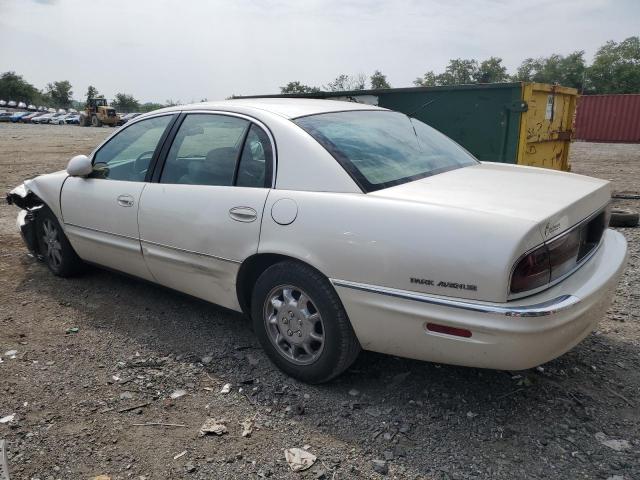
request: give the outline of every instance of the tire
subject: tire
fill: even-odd
[[[611,216],[609,225],[613,227],[634,227],[638,225],[640,215],[636,212],[635,212],[615,208],[611,210]]]
[[[42,259],[53,274],[60,277],[69,277],[81,272],[84,268],[84,264],[73,249],[62,229],[57,219],[51,210],[45,206],[40,211],[37,217],[36,226],[36,232],[39,252],[42,257]]]
[[[296,261],[284,261],[268,268],[258,279],[253,289],[251,310],[254,329],[262,346],[271,360],[285,373],[304,382],[316,384],[329,381],[343,372],[355,361],[361,349],[341,301],[327,279],[315,269]],[[277,309],[271,300],[276,297],[282,300],[274,300],[275,304],[280,303]],[[308,299],[301,305],[302,294]]]
[[[87,127],[89,126],[88,117],[87,119],[86,115],[80,115],[79,122],[78,120],[78,125],[83,127]]]
[[[91,122],[92,126],[97,127],[102,127],[103,125],[102,123],[97,116],[98,115],[93,115],[91,118]]]

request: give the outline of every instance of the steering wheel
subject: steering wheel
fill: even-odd
[[[141,165],[142,161],[144,157],[149,155],[150,157],[153,155],[154,151],[146,151],[144,152],[143,152],[139,155],[138,156],[134,162],[134,168],[136,173],[141,173],[147,170],[149,162],[146,162],[146,164]]]

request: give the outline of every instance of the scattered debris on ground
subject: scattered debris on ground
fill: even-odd
[[[211,418],[207,418],[203,425],[201,427],[199,432],[202,437],[209,434],[214,434],[219,436],[227,433],[226,420],[218,420]]]
[[[377,478],[459,480],[533,478],[633,480],[640,477],[640,246],[640,228],[620,228],[629,243],[629,260],[612,305],[596,331],[563,357],[526,372],[505,372],[432,364],[365,352],[345,374],[327,385],[305,385],[289,378],[272,366],[252,333],[250,323],[241,315],[143,282],[94,268],[75,279],[54,277],[44,266],[28,256],[16,226],[17,208],[0,203],[0,420],[12,415],[12,420],[0,424],[0,439],[5,439],[11,480],[51,479],[148,480],[232,480],[243,478],[336,480]],[[5,191],[40,173],[62,169],[72,155],[91,152],[113,129],[0,124],[0,181]],[[617,192],[637,193],[640,174],[640,145],[572,144],[572,171],[611,180]],[[289,448],[309,445],[316,460],[306,471],[294,471],[282,453]],[[225,426],[229,433],[198,435],[205,418]],[[623,209],[640,211],[638,199],[617,197],[611,204]],[[171,399],[172,393],[182,390],[187,394]]]
[[[298,448],[289,448],[284,451],[285,458],[288,464],[292,471],[297,472],[309,469],[316,462],[317,458],[316,456],[304,449]]]

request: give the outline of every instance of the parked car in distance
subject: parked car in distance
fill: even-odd
[[[10,120],[12,123],[16,123],[20,121],[23,116],[29,115],[30,112],[26,111],[23,111],[19,112],[14,112],[12,116],[11,115]]]
[[[20,122],[23,123],[29,123],[33,120],[32,119],[38,116],[43,115],[39,112],[32,112],[20,118]]]
[[[66,170],[29,179],[8,194],[7,200],[21,208],[17,222],[29,250],[55,274],[64,278],[80,271],[85,261],[149,280],[251,316],[255,333],[270,359],[287,374],[311,383],[327,381],[348,368],[362,349],[428,361],[501,370],[522,370],[548,361],[570,350],[594,329],[606,311],[626,261],[627,249],[623,235],[609,228],[610,182],[553,170],[479,161],[440,132],[404,114],[368,105],[326,100],[278,98],[232,100],[166,108],[138,117],[116,131],[90,154],[72,157]]]
[[[0,122],[9,122],[11,117],[13,114],[13,112],[3,112],[1,113],[0,114]]]
[[[117,125],[123,125],[134,118],[135,118],[141,115],[141,113],[133,112],[135,113],[129,113],[122,115],[121,114],[120,120]]]
[[[37,109],[37,107],[35,105],[31,104],[30,103],[27,107],[28,110],[31,111],[36,111]]]
[[[27,106],[25,102],[19,102],[17,106],[17,108],[22,108],[26,109],[27,107]]]
[[[17,107],[17,102],[13,101],[9,101],[7,104],[8,107],[15,108]]]
[[[66,121],[75,114],[71,113],[66,113],[57,118],[58,122],[59,125],[63,125],[69,122]]]
[[[73,124],[78,125],[80,120],[80,115],[77,113],[71,113],[65,118],[65,122],[68,124]]]
[[[53,113],[46,121],[46,123],[53,124],[64,124],[64,119],[65,113]]]
[[[5,107],[3,106],[7,106],[7,102],[4,100],[0,100],[0,106]]]
[[[65,118],[67,115],[67,113],[63,113],[59,112],[53,116],[49,121],[50,124],[64,125],[65,123]]]
[[[48,123],[49,119],[55,114],[49,113],[42,113],[44,114],[35,117],[31,119],[31,123],[40,124]]]
[[[38,111],[42,112],[46,111],[46,108],[43,106],[39,106],[38,109]]]

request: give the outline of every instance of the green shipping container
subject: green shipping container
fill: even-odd
[[[282,95],[264,95],[258,97],[295,97],[343,100],[375,105],[404,113],[418,119],[442,132],[463,146],[482,161],[501,162],[550,168],[569,171],[568,154],[577,94],[575,89],[545,84],[517,82],[508,83],[406,88]]]

